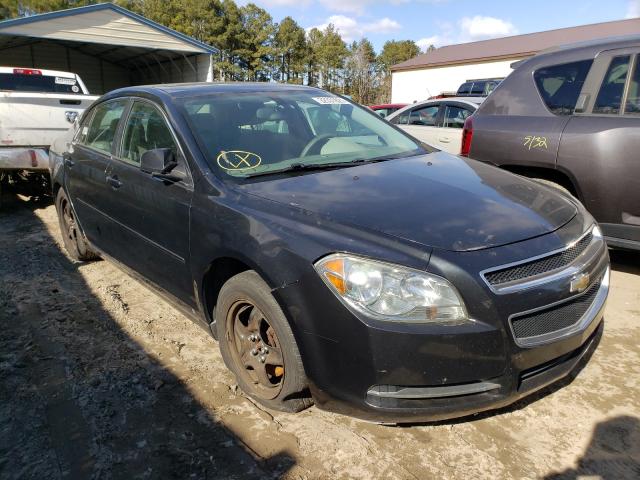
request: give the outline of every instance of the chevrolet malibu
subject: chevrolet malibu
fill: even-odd
[[[86,111],[54,168],[53,185],[64,243],[70,255],[78,261],[106,257],[154,289],[217,337],[224,361],[245,393],[268,408],[296,412],[314,403],[329,410],[381,422],[401,422],[445,419],[504,406],[569,374],[597,346],[609,284],[609,257],[598,226],[577,200],[542,185],[482,163],[430,150],[365,108],[316,88],[259,84],[208,84],[130,87],[104,95]]]

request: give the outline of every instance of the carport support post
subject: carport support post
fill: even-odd
[[[208,68],[207,73],[206,82],[213,82],[213,55],[209,53],[208,58]]]

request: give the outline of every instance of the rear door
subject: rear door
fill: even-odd
[[[526,86],[529,82],[529,86],[536,94],[529,101],[542,100],[542,106],[524,110],[520,109],[525,113],[514,115],[506,107],[494,108],[489,97],[481,107],[473,123],[474,130],[470,156],[475,159],[485,161],[502,166],[510,165],[555,168],[561,135],[572,114],[592,63],[591,59],[578,61],[544,66],[534,71],[532,79],[529,72],[516,70],[511,74]],[[528,114],[529,109],[536,113]]]
[[[472,107],[461,103],[449,102],[443,105],[444,111],[442,117],[442,126],[437,133],[436,141],[437,143],[435,146],[440,149],[453,154],[459,154],[461,149],[462,135],[462,131],[465,120],[476,110]]]
[[[84,118],[68,152],[64,156],[66,187],[80,223],[86,236],[96,246],[101,249],[106,249],[115,233],[112,225],[105,213],[105,205],[109,203],[110,192],[106,177],[107,167],[111,161],[115,146],[115,139],[119,128],[119,124],[128,103],[128,99],[115,99],[96,105]]]
[[[579,186],[585,205],[602,225],[606,235],[640,242],[640,45],[633,48],[603,52],[596,57],[579,100],[576,114],[572,116],[563,134],[558,154],[558,167],[571,174]]]
[[[193,191],[193,185],[185,157],[174,132],[160,107],[148,100],[136,99],[124,124],[116,153],[105,174],[109,183],[109,200],[104,208],[118,232],[107,253],[185,303],[195,305],[190,270],[188,266],[189,254],[190,208]],[[179,165],[171,173],[181,178],[176,181],[162,180],[140,170],[140,160],[146,150],[168,148],[173,151]]]

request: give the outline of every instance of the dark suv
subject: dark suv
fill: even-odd
[[[477,97],[488,96],[499,84],[504,78],[492,78],[490,79],[482,79],[468,80],[461,85],[454,96],[472,96]]]
[[[447,418],[505,405],[568,374],[597,343],[609,282],[609,259],[598,225],[578,202],[539,184],[479,162],[428,149],[368,109],[316,88],[262,84],[196,84],[127,88],[103,96],[84,115],[72,142],[53,166],[54,191],[65,247],[76,260],[107,257],[154,288],[218,338],[222,356],[244,391],[265,406],[295,412],[316,401],[323,408],[388,422]]]
[[[564,47],[540,54],[521,63],[509,77],[501,83],[466,123],[463,136],[462,154],[556,186],[580,199],[601,225],[609,246],[640,249],[640,35]]]

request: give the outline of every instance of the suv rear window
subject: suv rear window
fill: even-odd
[[[577,100],[585,80],[593,61],[592,59],[546,67],[538,70],[534,74],[534,79],[539,92],[544,102],[551,112],[557,115],[569,115],[573,114]]]
[[[0,73],[0,90],[11,91],[29,92],[50,93],[82,94],[81,89],[74,78],[34,74]]]

